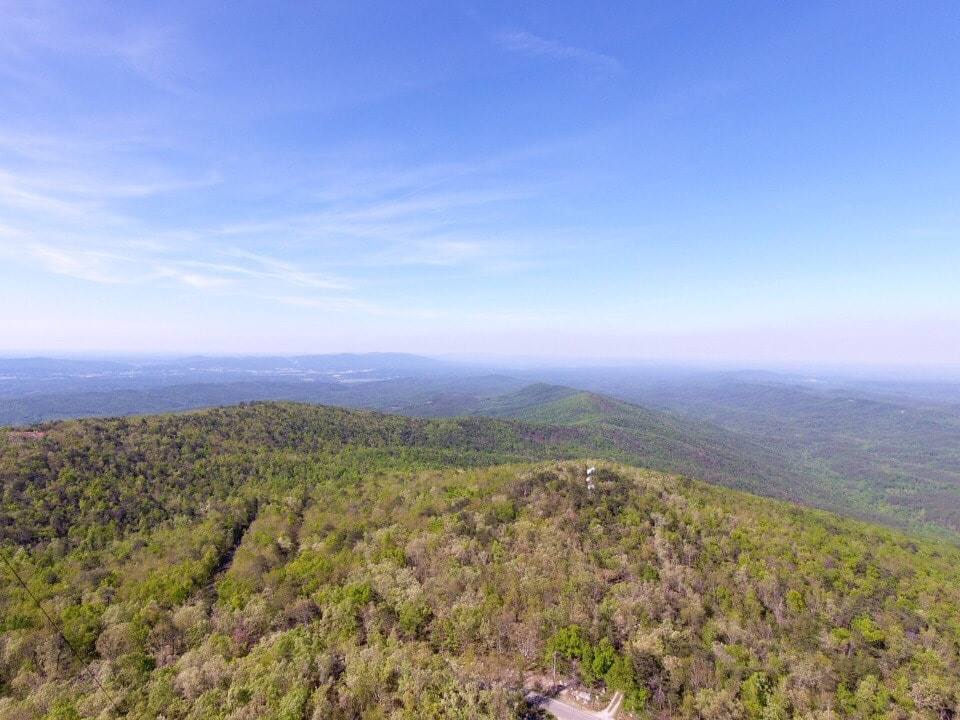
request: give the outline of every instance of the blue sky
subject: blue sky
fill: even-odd
[[[800,362],[959,365],[960,341],[960,4],[944,2],[652,3],[26,2],[0,0],[0,350],[6,352],[304,352],[398,350],[424,353],[715,361],[754,364]]]

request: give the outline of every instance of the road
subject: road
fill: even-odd
[[[531,693],[526,696],[529,703],[545,710],[561,720],[598,720],[594,714],[574,708],[560,701]]]
[[[606,720],[615,718],[622,700],[622,695],[615,693],[614,698],[604,711],[597,713],[590,712],[575,708],[561,701],[531,692],[526,697],[529,703],[545,710],[560,720]]]

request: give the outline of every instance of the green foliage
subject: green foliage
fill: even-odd
[[[654,566],[648,564],[643,566],[640,573],[641,580],[654,582],[660,580],[659,570]]]
[[[774,689],[774,683],[766,673],[761,671],[752,673],[743,683],[740,692],[740,699],[750,719],[758,720],[764,717],[766,708]]]
[[[226,575],[217,581],[216,588],[219,601],[231,609],[236,610],[242,609],[253,593],[253,588],[242,580],[233,575]]]
[[[65,423],[52,429],[46,449],[0,448],[5,497],[28,500],[31,507],[3,507],[27,525],[8,532],[28,539],[6,545],[7,554],[131,718],[466,718],[519,718],[524,710],[520,688],[525,677],[553,671],[606,691],[624,692],[624,710],[653,717],[722,718],[937,717],[955,708],[960,687],[960,557],[958,548],[688,480],[596,461],[596,490],[584,487],[585,461],[509,464],[525,440],[510,423],[400,421],[371,414],[276,406],[252,407],[169,418]],[[0,575],[0,716],[70,718],[98,714],[103,704],[20,585]],[[62,497],[76,503],[73,523],[42,528],[38,518]]]
[[[373,597],[373,591],[368,585],[362,584],[357,584],[346,588],[346,596],[350,602],[357,606],[361,606],[365,605],[371,601]]]
[[[868,614],[864,613],[851,620],[851,628],[859,633],[868,644],[877,647],[882,647],[886,641],[886,634],[881,630],[873,619]]]
[[[605,678],[607,674],[613,666],[617,656],[613,646],[608,638],[603,637],[597,647],[592,650],[592,658],[590,662],[590,670],[593,676],[600,678]]]
[[[398,620],[401,629],[408,637],[415,638],[422,638],[429,623],[432,617],[432,612],[429,607],[421,600],[419,601],[409,601],[405,603],[400,607]]]
[[[83,658],[88,659],[93,653],[96,640],[99,634],[101,623],[102,608],[84,603],[65,608],[61,616],[61,627],[64,635],[72,648]]]
[[[61,698],[53,702],[49,712],[43,716],[43,720],[80,720],[80,715],[74,702],[65,698]]]
[[[556,652],[569,659],[583,660],[592,654],[591,647],[583,629],[575,625],[557,629],[547,648],[552,652]]]
[[[787,593],[786,600],[787,607],[792,611],[797,614],[805,612],[807,608],[802,594],[796,590],[792,589]]]

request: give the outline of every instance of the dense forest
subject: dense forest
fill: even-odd
[[[37,533],[59,532],[76,504],[75,492],[84,492],[83,511],[125,525],[134,517],[148,524],[155,519],[144,507],[135,512],[131,507],[158,503],[161,518],[170,500],[149,489],[159,473],[178,482],[178,502],[183,506],[211,494],[228,495],[256,469],[250,454],[288,450],[322,452],[329,467],[339,466],[338,472],[357,473],[359,468],[385,463],[395,467],[428,462],[439,467],[449,464],[474,466],[531,460],[595,457],[691,475],[722,484],[786,496],[789,488],[802,487],[803,479],[785,468],[772,478],[766,464],[731,447],[693,433],[641,408],[600,398],[607,411],[602,415],[593,411],[597,396],[577,393],[563,402],[587,400],[563,417],[555,417],[552,403],[537,407],[551,422],[526,423],[512,420],[477,417],[430,420],[301,404],[257,403],[238,408],[222,408],[194,413],[115,419],[91,419],[36,426],[38,432],[47,433],[41,443],[20,443],[18,463],[34,468],[34,482],[17,481],[4,491],[11,494],[0,512],[0,531],[28,541]],[[78,452],[92,460],[91,469],[101,481],[78,487],[70,478]],[[9,429],[10,438],[24,437],[22,430]]]
[[[570,426],[536,426],[491,419],[423,420],[332,408],[266,403],[177,415],[63,422],[0,430],[0,541],[4,554],[65,635],[61,638],[11,572],[0,573],[0,717],[7,718],[508,718],[529,715],[522,689],[557,678],[600,693],[624,692],[624,714],[652,718],[952,718],[960,702],[960,553],[953,544],[920,540],[896,531],[651,470],[577,458],[590,449]],[[596,465],[592,490],[585,481],[588,464]]]
[[[577,455],[598,456],[665,472],[685,474],[717,484],[906,529],[917,534],[960,542],[960,409],[954,385],[804,381],[799,378],[766,374],[648,372],[625,369],[583,369],[560,373],[533,369],[518,377],[441,365],[423,358],[373,355],[280,359],[187,358],[154,366],[31,360],[0,362],[0,374],[13,373],[0,386],[0,425],[33,423],[64,418],[174,412],[253,401],[295,401],[367,409],[426,418],[493,417],[543,425],[566,428],[562,435]],[[575,387],[532,381],[541,373]],[[354,369],[331,374],[345,363]],[[605,394],[573,388],[600,389]]]

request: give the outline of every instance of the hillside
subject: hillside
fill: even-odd
[[[366,370],[361,366],[386,361],[374,356],[303,358],[289,368],[275,366],[280,359],[259,359],[252,365],[239,360],[195,359],[196,370],[185,360],[175,367],[162,366],[163,373],[213,371],[225,364],[231,377],[243,372],[306,373],[318,377],[336,367],[349,367],[338,381],[298,379],[178,384],[87,392],[42,393],[0,399],[0,421],[21,423],[77,415],[123,415],[186,410],[255,400],[312,402],[431,418],[470,416],[500,417],[551,427],[528,432],[534,437],[545,432],[574,448],[566,456],[595,455],[631,464],[697,477],[714,483],[953,540],[960,538],[960,466],[954,440],[960,430],[960,419],[951,408],[886,399],[869,399],[849,392],[839,396],[746,382],[729,383],[686,379],[676,385],[642,386],[643,407],[605,395],[541,383],[520,387],[522,381],[502,375],[387,377],[387,372],[402,372],[405,366],[393,364]],[[631,379],[626,385],[613,384],[612,391],[629,393]],[[354,381],[366,372],[380,379]],[[67,377],[71,368],[55,368]]]
[[[887,516],[904,525],[946,528],[955,533],[960,529],[960,406],[956,402],[957,385],[868,384],[869,391],[829,382],[750,382],[728,379],[639,387],[629,382],[606,384],[606,390],[634,402],[663,410],[684,419],[722,426],[732,437],[778,450],[786,464],[833,488],[846,505]]]
[[[564,457],[595,455],[635,465],[697,477],[718,484],[949,539],[960,539],[960,479],[956,467],[956,451],[949,442],[956,430],[949,417],[933,416],[925,410],[910,410],[924,430],[908,431],[899,407],[880,406],[888,421],[882,436],[874,432],[872,418],[856,414],[865,403],[804,404],[783,399],[774,388],[759,394],[741,386],[745,398],[754,404],[753,414],[734,410],[745,403],[730,393],[715,399],[708,388],[703,393],[701,414],[678,400],[675,412],[640,406],[606,396],[543,383],[517,388],[518,381],[502,375],[386,379],[368,382],[252,381],[193,384],[95,392],[38,395],[0,400],[0,418],[36,420],[70,415],[137,414],[235,404],[250,400],[299,400],[433,418],[483,416],[513,419],[550,428],[526,429],[531,438],[546,433],[571,449]],[[924,452],[919,431],[930,441],[929,452]],[[654,405],[664,402],[663,394],[649,398]],[[824,419],[819,425],[812,411],[819,410]],[[698,396],[690,392],[683,396],[693,403]]]
[[[954,508],[960,502],[947,482],[954,464],[943,441],[944,452],[923,458],[929,472],[937,465],[942,485],[933,486],[923,475],[917,477],[901,466],[896,487],[884,484],[893,466],[877,460],[906,450],[895,429],[881,436],[889,443],[881,449],[879,436],[868,445],[859,445],[848,436],[857,421],[848,419],[848,402],[838,410],[820,406],[822,421],[819,427],[808,408],[805,414],[808,445],[773,429],[800,423],[788,403],[779,417],[771,404],[767,424],[758,423],[752,432],[721,419],[640,406],[605,395],[545,384],[538,384],[487,400],[476,412],[492,416],[513,418],[526,422],[575,428],[586,443],[599,448],[610,442],[620,453],[618,460],[668,472],[684,474],[724,486],[848,515],[873,522],[907,528],[918,533],[955,540],[960,539]],[[938,448],[950,429],[950,424],[928,421],[928,435]],[[839,425],[836,436],[830,436],[828,428]],[[856,454],[849,448],[857,444]]]
[[[862,381],[749,372],[726,373],[671,369],[611,368],[532,369],[505,375],[481,368],[398,354],[366,354],[260,358],[191,358],[129,361],[0,360],[0,424],[20,425],[69,417],[109,416],[180,411],[255,401],[311,402],[431,418],[489,416],[566,427],[578,451],[636,465],[685,474],[728,486],[951,540],[960,540],[960,406],[953,402],[960,386],[951,383]]]
[[[81,655],[77,662],[10,574],[0,575],[0,718],[267,718],[511,718],[527,713],[520,691],[524,684],[550,675],[556,657],[559,677],[603,692],[625,692],[625,709],[637,716],[700,718],[954,717],[960,696],[960,550],[862,523],[677,477],[598,461],[595,491],[585,487],[586,461],[516,462],[526,457],[569,452],[560,435],[529,436],[529,425],[485,419],[431,421],[311,406],[260,404],[171,416],[67,422],[0,432],[3,550]],[[114,712],[93,674],[118,706]]]

